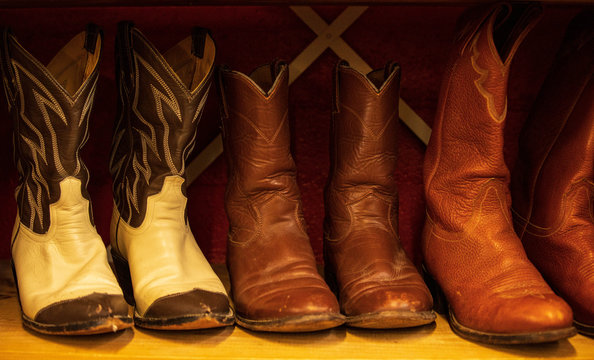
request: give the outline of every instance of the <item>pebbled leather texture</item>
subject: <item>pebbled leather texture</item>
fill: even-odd
[[[442,85],[436,118],[424,162],[424,177],[427,214],[422,247],[425,265],[444,291],[456,320],[464,327],[481,332],[503,334],[529,333],[567,328],[571,327],[572,312],[568,305],[551,290],[527,257],[520,241],[514,232],[510,211],[509,172],[503,159],[503,134],[507,105],[507,83],[510,63],[519,45],[540,16],[541,10],[538,5],[529,5],[519,11],[506,4],[490,4],[470,9],[462,16]]]
[[[91,206],[86,188],[89,173],[78,155],[88,136],[88,120],[95,91],[103,37],[97,26],[89,25],[86,31],[80,33],[61,49],[48,65],[44,66],[19,44],[14,35],[7,28],[2,31],[0,55],[2,65],[3,81],[14,126],[14,148],[19,178],[16,194],[18,210],[12,236],[11,249],[23,318],[35,323],[29,326],[39,331],[43,328],[50,332],[68,333],[65,329],[74,324],[80,324],[80,334],[88,330],[98,332],[115,331],[118,326],[89,330],[85,326],[101,327],[100,322],[112,317],[128,318],[128,306],[107,261],[106,249],[92,222]],[[64,311],[64,304],[69,304],[67,315]]]
[[[336,66],[335,103],[330,140],[331,169],[325,192],[325,233],[324,250],[326,269],[335,275],[339,288],[341,311],[348,316],[378,313],[383,311],[418,312],[431,312],[432,305],[431,295],[422,278],[402,248],[398,236],[398,204],[396,183],[394,177],[397,164],[397,136],[400,66],[391,62],[385,68],[374,71],[367,75],[361,74],[343,61]]]
[[[237,315],[250,320],[270,320],[330,314],[339,316],[339,307],[336,299],[316,269],[316,263],[306,230],[301,208],[300,195],[296,180],[296,167],[290,151],[290,141],[288,107],[288,66],[280,61],[258,68],[249,76],[225,68],[221,69],[219,79],[223,113],[222,119],[225,150],[229,171],[225,205],[230,224],[227,246],[227,264],[229,269],[233,299]]]
[[[513,205],[515,226],[529,258],[536,266],[555,291],[571,305],[576,321],[594,326],[594,77],[594,11],[585,11],[576,17],[570,25],[552,68],[541,90],[520,136],[520,154],[513,173],[512,184]]]
[[[194,145],[197,127],[211,83],[215,54],[215,44],[206,29],[195,28],[195,36],[189,36],[174,46],[163,55],[129,22],[121,22],[118,29],[116,48],[117,67],[116,72],[119,88],[119,118],[116,124],[110,166],[114,182],[114,207],[111,226],[111,243],[116,253],[128,261],[137,316],[168,321],[181,316],[180,310],[184,308],[188,316],[208,314],[225,306],[224,314],[231,314],[224,286],[214,272],[198,246],[187,221],[186,202],[185,162]],[[197,323],[191,326],[202,326]]]

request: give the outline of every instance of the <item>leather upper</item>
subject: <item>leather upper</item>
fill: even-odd
[[[47,232],[50,226],[49,205],[56,202],[60,197],[60,182],[68,177],[74,177],[80,180],[83,185],[81,189],[84,198],[88,200],[89,196],[86,187],[89,177],[88,170],[80,158],[79,152],[88,138],[88,118],[92,107],[98,74],[98,66],[102,43],[102,35],[96,27],[92,26],[85,32],[81,32],[60,50],[47,66],[43,65],[21,46],[13,34],[7,29],[2,30],[1,60],[5,92],[7,96],[10,113],[14,123],[14,154],[19,174],[19,185],[16,190],[16,196],[20,221],[27,227],[40,234]]]
[[[51,223],[47,232],[40,235],[22,224],[17,216],[13,233],[12,255],[17,275],[21,306],[24,314],[33,320],[46,308],[54,304],[83,297],[94,293],[118,295],[123,305],[122,292],[107,262],[105,247],[95,228],[89,221],[89,201],[81,196],[81,181],[73,177],[68,177],[59,183],[61,193],[59,200],[49,206]],[[64,317],[61,322],[68,322]],[[126,308],[123,314],[128,313]]]
[[[133,227],[123,221],[114,205],[111,226],[111,234],[112,244],[122,256],[128,260],[133,287],[136,311],[140,315],[145,315],[155,301],[169,295],[189,292],[196,289],[226,295],[225,289],[199,248],[189,226],[185,220],[186,197],[182,193],[181,189],[184,179],[177,176],[170,176],[165,178],[162,189],[159,193],[148,197],[145,218],[140,227]]]
[[[199,28],[192,29],[192,35],[181,41],[162,55],[130,22],[119,23],[116,48],[117,70],[120,99],[119,118],[116,124],[110,164],[114,182],[114,208],[111,225],[111,245],[128,262],[137,316],[147,319],[172,319],[181,317],[231,314],[225,288],[201,251],[188,224],[185,170],[185,163],[194,146],[197,128],[211,83],[215,54],[215,45],[207,30]]]
[[[257,68],[249,77],[241,73],[222,68],[219,79],[223,105],[223,128],[225,151],[229,166],[229,175],[226,193],[225,206],[230,224],[227,246],[227,262],[236,312],[242,317],[255,320],[268,320],[315,314],[339,313],[337,301],[317,271],[314,255],[310,245],[302,213],[299,190],[297,185],[295,164],[290,152],[290,143],[288,105],[288,66],[279,62]]]
[[[80,323],[102,317],[127,316],[127,308],[120,288],[107,262],[105,247],[92,222],[91,207],[86,186],[90,175],[78,153],[88,138],[88,120],[95,92],[102,41],[101,32],[95,25],[88,25],[87,31],[79,33],[57,53],[46,67],[21,46],[9,30],[3,29],[0,54],[6,94],[11,115],[14,122],[14,147],[19,179],[16,195],[18,210],[12,236],[11,252],[16,273],[21,307],[25,318],[46,325]],[[64,303],[69,305],[69,312],[64,314]],[[88,311],[89,307],[93,307],[93,314]]]
[[[185,176],[185,163],[195,144],[196,131],[210,87],[215,55],[215,45],[209,34],[205,32],[186,38],[162,55],[132,23],[120,23],[116,45],[116,78],[119,89],[118,116],[116,122],[110,162],[110,168],[114,181],[114,198],[119,212],[125,221],[135,227],[141,226],[145,215],[147,197],[160,191],[167,176]],[[202,48],[202,54],[196,54],[196,48]],[[181,190],[185,194],[186,183]]]
[[[439,283],[446,296],[454,315],[460,324],[474,330],[495,333],[518,333],[559,329],[571,326],[572,313],[567,304],[553,293],[534,266],[529,261],[513,228],[510,209],[509,172],[503,159],[503,134],[507,105],[507,85],[510,63],[519,45],[538,19],[541,9],[537,6],[528,6],[519,12],[504,4],[496,4],[471,9],[462,16],[442,85],[436,118],[424,163],[425,192],[427,204],[427,219],[423,234],[423,254],[426,267]]]
[[[572,307],[576,320],[594,325],[594,226],[594,12],[583,12],[571,22],[550,73],[543,85],[520,137],[520,153],[513,175],[512,188],[514,217],[517,233],[521,238],[529,258],[537,267],[549,283]]]
[[[430,144],[426,153],[424,170],[426,199],[429,215],[449,231],[460,231],[474,213],[473,204],[482,186],[494,179],[506,188],[509,181],[509,172],[503,157],[503,131],[507,110],[507,86],[510,64],[516,50],[533,25],[537,10],[533,8],[527,11],[524,19],[517,21],[516,36],[508,41],[512,44],[506,58],[499,54],[494,42],[494,29],[499,15],[512,9],[500,4],[487,7],[473,8],[465,13],[459,21],[456,39],[452,45],[451,54],[442,83],[436,117],[431,139],[435,145]],[[504,199],[509,205],[509,196]]]
[[[400,67],[392,63],[365,76],[342,62],[336,66],[335,111],[333,115],[330,144],[331,168],[328,183],[325,190],[325,207],[326,211],[324,251],[327,271],[333,271],[339,285],[341,310],[349,316],[386,311],[430,311],[432,307],[431,295],[417,271],[403,250],[398,238],[398,214],[397,191],[394,176],[396,169],[398,110]]]

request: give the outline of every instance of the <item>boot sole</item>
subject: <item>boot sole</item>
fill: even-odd
[[[25,315],[22,311],[22,306],[20,300],[20,295],[15,266],[11,259],[11,266],[16,289],[18,302],[21,309],[21,317],[24,326],[39,333],[51,335],[89,335],[115,332],[129,328],[133,326],[133,321],[132,317],[126,316],[113,316],[95,319],[88,321],[60,324],[49,324],[37,322]]]
[[[290,317],[281,319],[255,320],[244,318],[236,314],[236,323],[241,326],[250,330],[266,332],[310,332],[329,329],[342,325],[345,321],[345,317],[339,314],[338,315],[330,314],[310,315]]]
[[[449,324],[452,331],[462,338],[473,341],[482,343],[498,345],[534,344],[558,341],[571,337],[577,334],[576,328],[571,327],[560,329],[536,332],[518,333],[494,333],[477,330],[467,327],[459,323],[450,307],[444,294],[439,285],[426,270],[423,265],[423,275],[434,299],[434,306],[436,311],[443,315],[447,315]]]
[[[582,323],[579,322],[574,320],[574,325],[579,333],[586,336],[593,337],[594,337],[594,325],[590,325]]]
[[[346,325],[352,327],[376,329],[405,328],[425,325],[435,321],[437,315],[432,311],[414,312],[406,311],[380,311],[382,312],[368,313],[352,316],[346,315]],[[339,298],[339,293],[336,278],[332,270],[326,265],[324,268],[324,277],[329,287],[336,297]],[[324,262],[328,265],[328,260]]]
[[[134,320],[135,325],[144,328],[156,330],[189,330],[213,328],[230,326],[234,324],[234,317],[233,310],[226,314],[220,314],[216,313],[208,314],[190,315],[172,318],[147,318],[135,313]]]
[[[151,318],[143,317],[134,311],[134,324],[140,327],[157,330],[190,330],[223,327],[233,325],[234,321],[234,315],[232,309],[227,313],[191,314],[177,317],[165,318]],[[110,249],[118,282],[123,291],[125,299],[131,306],[135,306],[135,302],[129,266],[127,260],[121,256],[112,248]]]
[[[362,328],[379,329],[402,328],[421,326],[434,322],[436,318],[436,314],[432,311],[417,312],[403,311],[381,311],[383,312],[361,314],[356,316],[347,316],[346,323],[348,326]]]
[[[47,324],[37,322],[22,314],[22,320],[24,326],[39,333],[51,335],[91,335],[96,334],[111,333],[126,329],[133,326],[133,321],[131,317],[108,317],[96,319],[90,321],[60,324]]]
[[[577,334],[577,330],[573,327],[555,330],[536,332],[522,333],[504,334],[484,332],[466,327],[460,324],[451,310],[449,312],[449,324],[453,331],[461,337],[470,340],[489,344],[502,345],[529,344],[534,344],[552,342],[568,338]]]

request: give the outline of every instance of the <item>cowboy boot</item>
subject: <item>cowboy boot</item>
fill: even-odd
[[[128,306],[107,261],[107,254],[103,243],[94,226],[89,194],[86,188],[90,174],[78,154],[88,137],[88,120],[92,105],[97,81],[102,44],[102,34],[96,26],[91,24],[62,48],[46,67],[21,46],[9,29],[2,30],[2,42],[0,52],[5,89],[10,113],[14,122],[13,136],[15,156],[19,177],[16,195],[18,210],[13,232],[11,249],[14,275],[18,290],[23,322],[26,327],[42,333],[64,335],[92,334],[116,331],[132,326],[132,319],[128,314]]]
[[[520,240],[515,234],[511,221],[509,183],[509,172],[503,158],[503,133],[507,109],[506,90],[510,63],[520,43],[535,24],[542,10],[535,4],[517,9],[505,4],[491,4],[484,7],[474,8],[464,14],[442,85],[436,118],[424,162],[424,177],[427,213],[422,246],[425,266],[444,292],[449,305],[449,318],[452,329],[462,337],[481,342],[507,344],[553,341],[574,335],[571,309],[562,299],[555,295],[526,256]]]
[[[429,291],[420,275],[402,248],[397,235],[398,217],[397,190],[394,175],[396,168],[396,136],[398,121],[398,110],[400,67],[394,63],[387,64],[386,68],[373,71],[366,76],[351,68],[343,61],[336,66],[334,108],[330,142],[330,172],[325,192],[325,206],[326,210],[324,247],[326,279],[339,295],[341,310],[347,317],[346,321],[348,325],[367,328],[396,328],[423,325],[434,321],[435,315],[432,311],[432,299]]]
[[[135,306],[135,325],[156,329],[193,329],[225,326],[233,324],[233,314],[223,285],[210,266],[197,244],[187,221],[186,202],[185,162],[194,145],[197,127],[211,83],[216,46],[206,29],[194,28],[191,36],[181,41],[163,55],[129,22],[119,23],[116,45],[116,76],[119,88],[119,119],[116,123],[110,168],[114,181],[114,207],[111,226],[111,247],[117,274],[128,301]]]
[[[290,140],[288,110],[288,66],[280,61],[257,69],[248,76],[228,69],[220,69],[219,84],[222,102],[222,116],[224,143],[229,170],[225,204],[230,224],[227,246],[227,263],[230,275],[232,294],[238,324],[253,330],[285,332],[314,331],[338,326],[344,322],[336,299],[317,271],[315,258],[306,232],[296,178],[296,168],[290,150]]]
[[[569,303],[574,313],[574,322],[579,332],[594,336],[594,96],[594,12],[584,12],[572,22],[553,66],[541,90],[520,136],[520,154],[512,175],[513,212],[516,229],[528,256],[557,294]]]

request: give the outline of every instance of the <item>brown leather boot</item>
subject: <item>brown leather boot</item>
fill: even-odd
[[[94,226],[89,194],[86,187],[90,174],[78,153],[88,138],[88,125],[98,77],[103,38],[100,29],[91,24],[62,48],[46,67],[21,46],[14,35],[7,29],[3,29],[0,41],[0,54],[5,88],[10,112],[14,122],[14,147],[19,179],[16,194],[18,209],[11,244],[13,267],[22,313],[23,324],[27,327],[46,334],[75,335],[111,332],[132,326],[132,319],[120,288],[108,264],[105,246]]]
[[[232,293],[238,324],[253,330],[287,332],[310,331],[325,329],[337,326],[344,322],[336,299],[316,269],[316,263],[306,230],[301,208],[300,195],[296,180],[296,168],[290,150],[290,141],[288,107],[288,66],[280,61],[258,68],[248,76],[238,72],[223,68],[220,72],[220,90],[222,102],[222,120],[225,151],[228,162],[229,172],[225,205],[230,224],[227,246],[227,263],[230,274]]]
[[[129,22],[121,22],[118,28],[116,47],[116,77],[119,87],[119,119],[116,124],[110,168],[113,177],[114,207],[111,225],[111,247],[117,274],[128,301],[135,305],[135,324],[142,327],[168,330],[219,327],[233,324],[233,314],[223,285],[198,247],[187,220],[186,203],[185,163],[193,148],[198,124],[212,81],[214,69],[215,45],[208,31],[194,27],[192,34],[161,55],[142,33]]]
[[[551,290],[527,257],[520,241],[513,229],[510,210],[509,175],[503,156],[503,134],[507,105],[507,83],[510,63],[520,43],[539,18],[542,9],[534,5],[516,9],[504,4],[496,4],[472,9],[463,15],[443,82],[436,118],[424,165],[424,177],[427,206],[427,217],[423,235],[423,251],[425,266],[444,292],[450,307],[450,326],[462,337],[481,342],[507,344],[552,341],[572,336],[576,332],[572,325],[572,312],[568,305]]]
[[[401,246],[398,237],[398,214],[397,191],[394,175],[396,168],[396,136],[398,121],[398,109],[400,70],[398,64],[390,63],[385,68],[374,71],[366,76],[353,69],[344,61],[336,66],[334,110],[330,141],[331,166],[328,183],[325,190],[325,236],[324,247],[326,279],[339,295],[341,310],[347,317],[347,325],[368,328],[394,328],[416,326],[433,322],[436,316],[432,311],[432,298],[423,280]]]
[[[554,64],[541,90],[520,137],[520,154],[513,173],[512,182],[514,220],[517,232],[523,243],[528,256],[556,292],[569,303],[574,313],[574,322],[579,331],[594,336],[594,78],[594,12],[588,12],[576,17],[570,26]]]

